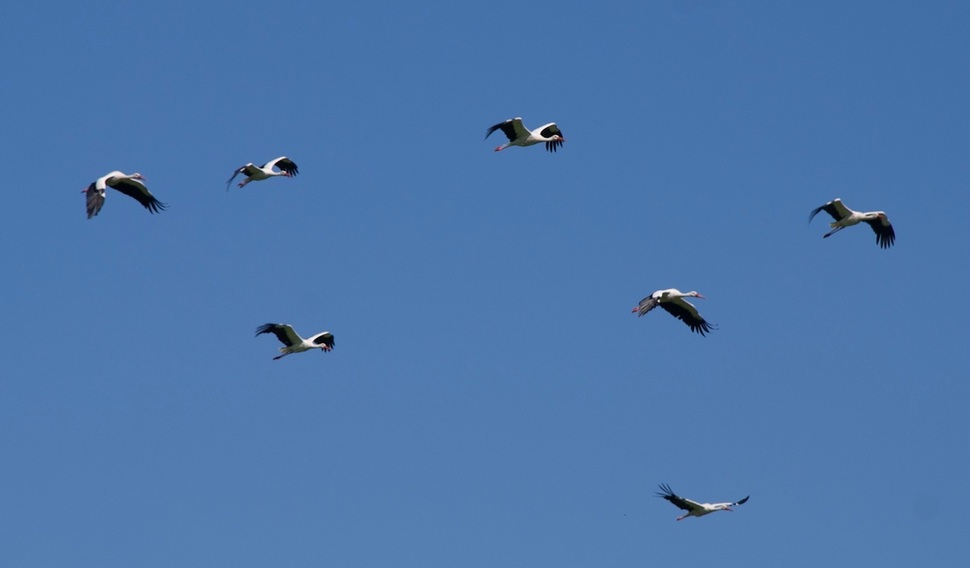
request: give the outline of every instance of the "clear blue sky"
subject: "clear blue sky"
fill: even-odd
[[[332,567],[955,566],[964,561],[970,472],[967,357],[970,86],[970,6],[962,2],[663,2],[322,3],[318,2],[15,3],[5,7],[0,37],[6,194],[0,396],[0,566]],[[897,246],[881,251],[865,225],[823,240],[828,218],[806,223],[809,210],[838,196],[856,210],[886,210],[897,231]],[[169,210],[152,216],[131,199],[110,190],[101,216],[86,220],[82,188],[113,169],[141,172]],[[721,328],[704,339],[659,310],[639,319],[629,312],[643,295],[665,287],[702,291],[701,313]],[[556,120],[568,141],[556,155],[535,147],[495,153],[485,128],[515,115],[531,127]],[[274,360],[278,343],[253,331],[264,322],[288,322],[305,334],[333,331],[337,349]],[[735,512],[676,522],[679,510],[652,495],[661,481],[702,502],[752,498]],[[283,155],[299,163],[300,177],[265,181],[226,193],[224,183],[236,167]]]

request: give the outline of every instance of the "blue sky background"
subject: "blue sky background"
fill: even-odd
[[[0,39],[7,212],[1,245],[7,271],[0,284],[6,322],[0,331],[0,564],[7,566],[558,566],[953,566],[964,560],[970,471],[967,360],[967,231],[970,110],[970,6],[962,2],[664,2],[321,3],[317,2],[15,3],[5,8]],[[85,220],[82,188],[113,169],[141,172],[168,210],[155,216],[115,191],[95,220]],[[828,219],[806,223],[810,210],[837,196],[855,210],[886,210],[897,231],[897,246],[881,251],[866,225],[822,241]],[[721,328],[704,339],[659,310],[639,319],[629,312],[645,294],[667,287],[702,291],[701,313]],[[493,153],[500,138],[482,139],[487,126],[516,115],[530,127],[556,120],[568,141],[556,155],[536,147]],[[264,322],[288,322],[305,335],[332,330],[337,349],[272,361],[279,344],[253,331]],[[299,178],[270,180],[226,193],[224,183],[236,167],[283,155],[299,163]],[[673,522],[681,511],[652,495],[661,481],[701,502],[752,498],[735,512]]]

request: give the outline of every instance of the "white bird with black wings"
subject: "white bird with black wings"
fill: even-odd
[[[328,331],[321,332],[306,339],[302,338],[289,324],[267,323],[256,329],[256,336],[266,333],[273,333],[285,346],[280,348],[281,354],[272,359],[277,360],[289,354],[304,352],[313,349],[320,349],[327,352],[332,350],[334,346],[334,335]]]
[[[749,495],[737,502],[717,503],[699,503],[695,501],[681,497],[672,492],[669,486],[665,484],[660,484],[660,488],[662,492],[657,492],[657,495],[667,500],[679,508],[688,512],[675,520],[679,521],[691,516],[696,517],[700,517],[718,511],[733,511],[731,507],[741,505],[748,501]]]
[[[822,237],[826,238],[843,229],[864,222],[870,225],[876,235],[876,242],[882,248],[889,248],[894,244],[895,236],[894,230],[885,213],[881,211],[867,212],[857,212],[848,208],[838,198],[813,210],[810,215],[809,222],[821,211],[827,212],[835,220],[829,224],[832,229]]]
[[[87,218],[91,219],[99,213],[103,206],[106,195],[106,187],[110,187],[135,199],[151,213],[155,213],[165,209],[166,205],[155,198],[149,191],[142,181],[146,179],[139,172],[129,175],[119,171],[112,171],[91,183],[82,193],[86,193],[86,202]]]
[[[656,307],[659,306],[676,318],[682,321],[690,327],[691,331],[704,335],[717,327],[700,316],[696,308],[683,298],[692,297],[706,299],[697,291],[681,292],[677,289],[666,289],[656,291],[641,300],[637,306],[631,311],[641,317]]]
[[[546,149],[553,153],[566,142],[556,123],[549,123],[532,130],[525,128],[521,118],[517,117],[492,126],[487,130],[486,139],[497,130],[501,130],[510,141],[495,148],[495,152],[503,150],[511,146],[529,146],[540,143],[545,143]]]
[[[291,160],[285,156],[281,156],[259,167],[255,166],[253,163],[249,163],[237,169],[232,176],[227,182],[227,192],[230,185],[237,175],[243,174],[247,177],[237,185],[241,188],[244,187],[249,183],[253,181],[259,181],[278,176],[287,177],[295,177],[298,173],[298,166]]]

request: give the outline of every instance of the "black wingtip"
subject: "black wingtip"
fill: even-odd
[[[690,325],[690,329],[694,332],[699,334],[703,337],[706,337],[706,334],[718,329],[717,324],[713,324],[702,320],[701,322],[696,324]]]
[[[811,212],[808,217],[808,223],[810,224],[813,219],[822,208],[820,207],[811,211]]]

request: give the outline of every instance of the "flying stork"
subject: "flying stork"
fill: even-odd
[[[106,187],[110,187],[137,200],[151,213],[156,213],[165,209],[166,205],[156,199],[142,182],[145,178],[139,172],[129,175],[119,171],[112,171],[93,182],[81,192],[87,194],[86,203],[88,220],[99,214],[105,200]]]
[[[510,141],[495,148],[496,153],[511,146],[529,146],[544,142],[548,151],[555,152],[562,146],[565,140],[558,126],[554,123],[549,123],[531,131],[524,127],[520,116],[494,125],[487,130],[486,139],[497,130],[501,130]]]
[[[244,187],[251,181],[259,181],[278,176],[289,177],[295,177],[298,173],[298,166],[291,160],[284,155],[264,164],[257,168],[253,163],[249,163],[237,169],[232,176],[227,182],[227,192],[232,182],[240,172],[247,177],[237,186],[241,188]],[[275,166],[278,170],[274,169]]]
[[[700,517],[715,512],[723,510],[733,512],[732,506],[739,506],[748,501],[749,495],[736,502],[718,503],[711,504],[709,503],[699,503],[689,499],[683,498],[673,493],[668,484],[660,484],[660,488],[662,492],[657,492],[658,496],[662,497],[681,509],[689,511],[675,520],[679,521],[691,516],[696,517]]]
[[[692,297],[707,299],[696,291],[682,292],[676,289],[657,290],[641,300],[637,306],[631,311],[641,317],[658,305],[666,311],[689,326],[692,331],[704,335],[717,327],[702,318],[695,307],[683,298]]]
[[[281,354],[272,359],[277,360],[289,354],[303,352],[317,348],[329,352],[334,348],[334,335],[328,331],[322,332],[305,339],[298,335],[289,324],[267,323],[257,328],[256,336],[266,333],[273,333],[285,346],[280,348]]]
[[[864,222],[870,225],[876,235],[876,242],[882,248],[889,248],[894,244],[895,236],[894,230],[885,213],[881,211],[867,212],[858,212],[845,207],[839,197],[813,210],[810,215],[809,222],[813,219],[816,214],[823,210],[833,217],[834,221],[829,224],[832,229],[822,237],[826,238],[846,227],[852,226]]]

